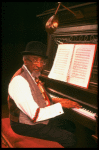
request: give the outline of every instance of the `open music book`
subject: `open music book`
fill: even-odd
[[[53,65],[51,70],[48,76],[50,78],[66,82],[80,86],[87,88],[88,86],[89,81],[92,68],[94,58],[97,44],[59,44],[57,50]]]

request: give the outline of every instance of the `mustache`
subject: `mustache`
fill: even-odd
[[[40,67],[35,67],[35,71],[36,70],[42,71],[42,68]]]

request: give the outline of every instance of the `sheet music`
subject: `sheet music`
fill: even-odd
[[[88,86],[89,79],[91,71],[93,60],[95,52],[95,48],[96,50],[95,46],[97,45],[93,44],[77,44],[79,45],[75,45],[75,48],[73,57],[71,66],[70,71],[69,83],[70,83],[81,86],[86,87]]]
[[[52,68],[48,77],[54,79],[60,80],[63,81],[67,81],[68,71],[70,64],[73,51],[74,45],[75,44],[59,44],[58,47],[54,61]]]
[[[90,77],[91,71],[94,57],[97,44],[59,44],[58,47],[55,58],[52,68],[48,77],[54,79],[62,81],[69,82],[69,83],[88,88],[88,84]]]

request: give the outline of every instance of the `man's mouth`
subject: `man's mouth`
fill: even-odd
[[[36,68],[33,70],[37,71],[41,71],[43,69],[39,68]]]

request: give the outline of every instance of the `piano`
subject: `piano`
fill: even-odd
[[[45,84],[45,86],[47,90],[51,97],[58,97],[67,98],[73,101],[77,102],[82,105],[82,108],[78,109],[74,108],[68,109],[64,109],[65,115],[64,113],[64,118],[71,120],[76,124],[79,126],[80,124],[82,128],[83,126],[84,132],[86,128],[87,129],[91,131],[92,131],[93,135],[91,135],[96,142],[97,140],[97,128],[98,108],[98,50],[96,50],[94,61],[93,65],[89,82],[88,88],[79,87],[75,85],[65,82],[49,78],[48,75],[49,74],[54,61],[55,56],[58,44],[62,42],[63,43],[67,43],[82,44],[86,43],[91,44],[89,43],[97,44],[98,40],[98,34],[97,13],[97,3],[95,2],[89,2],[83,3],[85,2],[80,2],[77,5],[74,1],[73,5],[68,7],[70,9],[78,15],[76,17],[64,8],[59,9],[58,13],[59,25],[55,32],[51,34],[47,33],[47,52],[48,58],[46,67],[44,69],[40,78]],[[44,26],[45,26],[47,20],[53,15],[55,9],[51,9],[37,16],[38,17],[43,20]],[[64,5],[68,4],[64,2]],[[82,136],[81,139],[82,141]]]

